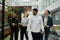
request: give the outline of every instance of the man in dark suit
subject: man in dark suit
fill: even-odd
[[[45,30],[45,40],[48,40],[49,32],[50,34],[50,29],[53,25],[53,21],[51,17],[49,16],[50,12],[49,10],[46,10],[44,15],[43,18],[43,22]]]

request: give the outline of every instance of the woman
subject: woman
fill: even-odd
[[[18,30],[19,32],[18,24],[18,20],[16,18],[16,14],[12,14],[12,17],[10,21],[11,26],[10,27],[11,31],[11,35],[10,40],[13,40],[13,34],[14,32],[15,38],[14,40],[18,40]]]
[[[24,33],[27,40],[28,40],[28,37],[26,32],[28,21],[28,13],[24,13],[24,15],[21,22],[22,27],[21,28],[21,34],[20,32],[21,36],[21,40],[23,40],[24,35]]]

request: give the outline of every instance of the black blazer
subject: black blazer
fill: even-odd
[[[15,31],[14,32],[19,30],[18,25],[18,20],[16,19],[13,20],[13,18],[10,19],[10,23],[11,27],[10,25],[11,31]],[[12,23],[15,23],[15,26],[12,26]]]

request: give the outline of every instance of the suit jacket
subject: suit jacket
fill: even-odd
[[[50,28],[53,26],[53,21],[51,17],[49,16],[48,15],[47,25],[49,25],[49,27],[47,28],[45,28],[45,32],[48,33],[50,32]],[[43,24],[44,22],[44,16],[42,16],[43,20]]]
[[[18,24],[18,20],[14,19],[14,21],[11,17],[9,24],[10,24],[10,27],[11,31],[16,32],[14,31],[19,31]],[[13,23],[17,24],[14,26],[12,26],[12,22]]]

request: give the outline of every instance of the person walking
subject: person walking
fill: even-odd
[[[10,40],[13,40],[13,33],[15,38],[14,40],[18,40],[18,30],[19,32],[18,24],[18,20],[16,19],[17,15],[16,14],[12,14],[12,16],[10,20],[10,23],[11,27],[10,25],[11,33]]]
[[[44,32],[44,28],[43,24],[42,17],[38,15],[38,9],[34,8],[33,11],[33,15],[29,16],[29,21],[27,27],[27,34],[30,30],[32,35],[33,40],[41,40],[44,39],[40,37],[44,35],[40,35],[46,33]]]
[[[28,35],[26,31],[27,30],[28,18],[28,13],[24,13],[24,15],[21,21],[21,25],[20,23],[21,27],[20,26],[21,30],[20,34],[21,36],[20,35],[21,39],[22,40],[24,39],[24,35],[25,33],[26,40],[28,40]]]
[[[43,21],[45,32],[45,38],[43,39],[48,40],[48,37],[50,32],[50,28],[53,27],[53,22],[52,17],[49,16],[50,12],[49,10],[45,10],[45,12],[44,16],[41,17],[43,17]]]

